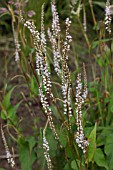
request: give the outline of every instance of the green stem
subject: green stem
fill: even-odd
[[[84,31],[82,24],[79,17],[77,17],[79,24],[83,34],[87,44],[90,51],[91,46],[87,35]]]
[[[95,27],[96,23],[95,15],[93,10],[93,6],[92,1],[89,1],[91,12],[93,19],[94,25]]]
[[[102,111],[101,105],[99,99],[99,94],[97,90],[96,89],[96,94],[98,107],[100,114],[100,115],[102,119],[102,126],[104,126],[104,121]]]

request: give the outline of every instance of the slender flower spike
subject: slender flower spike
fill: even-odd
[[[49,152],[49,145],[45,135],[46,133],[46,131],[49,121],[47,120],[45,127],[43,131],[43,143],[44,155],[47,162],[47,164],[48,170],[52,170],[53,169],[52,166],[53,168],[52,164]]]
[[[56,1],[52,0],[51,4],[52,16],[53,14],[52,28],[53,33],[57,38],[58,33],[62,30],[60,30],[59,17],[56,7],[55,2]]]
[[[82,105],[87,96],[87,89],[86,85],[87,85],[86,77],[83,79],[85,80],[84,84],[84,88],[83,95],[82,94],[82,87],[81,78],[81,74],[78,74],[77,79],[76,94],[76,103],[75,101],[76,109],[76,122],[77,126],[76,139],[76,143],[78,144],[78,148],[79,146],[83,151],[84,155],[86,152],[86,148],[88,147],[89,143],[85,138],[83,130],[82,121]],[[84,75],[87,76],[85,75],[86,73],[85,71]],[[85,67],[84,68],[85,70]]]
[[[42,13],[41,13],[41,45],[44,46],[43,48],[44,48],[44,51],[46,51],[45,47],[46,48],[46,38],[45,38],[45,30],[44,30],[44,4],[42,5]],[[45,46],[44,46],[45,45]]]
[[[19,14],[21,15],[21,19],[24,25],[24,26],[28,28],[33,38],[34,45],[36,52],[36,70],[39,76],[41,77],[43,86],[44,86],[45,91],[51,95],[52,98],[53,96],[53,95],[51,91],[51,84],[49,68],[48,66],[46,52],[46,41],[44,29],[44,3],[42,6],[41,23],[41,33],[40,33],[36,30],[36,26],[35,26],[34,22],[26,21],[25,20],[22,15],[23,14]]]
[[[53,52],[54,62],[54,67],[55,71],[59,77],[61,74],[61,70],[60,66],[61,58],[59,47],[60,38],[60,34],[59,34],[61,30],[60,28],[59,17],[56,7],[55,2],[56,1],[52,0],[51,4],[52,18],[52,30],[51,32],[49,28],[48,30],[48,34],[50,41],[52,45]]]
[[[68,116],[69,120],[72,115],[71,100],[71,90],[70,85],[71,85],[70,81],[71,83],[70,77],[70,73],[67,63],[68,57],[68,53],[70,49],[70,44],[69,44],[72,40],[72,38],[70,34],[69,35],[69,30],[71,22],[69,19],[70,18],[67,18],[65,24],[66,22],[66,37],[64,41],[62,52],[62,91],[64,102],[64,114],[66,114]]]
[[[7,160],[8,162],[11,166],[12,167],[16,166],[15,165],[15,162],[9,150],[5,137],[4,132],[1,124],[1,132],[2,138],[4,145],[6,153]]]
[[[105,15],[105,21],[106,29],[109,33],[110,35],[111,33],[111,23],[112,17],[111,16],[113,13],[113,5],[110,5],[110,0],[107,0],[106,4]]]
[[[47,164],[48,170],[52,170],[52,164],[51,159],[49,153],[49,146],[47,141],[44,134],[43,137],[43,149],[45,150],[44,155],[47,162]]]
[[[48,122],[51,129],[55,137],[55,139],[59,141],[59,138],[54,125],[52,117],[52,113],[51,109],[47,100],[47,98],[43,91],[41,87],[39,87],[39,92],[41,100],[42,105],[45,112],[48,118]]]
[[[68,17],[66,20],[66,37],[63,45],[62,54],[63,52],[62,59],[62,91],[64,102],[64,115],[65,113],[68,117],[69,122],[70,121],[70,117],[72,116],[71,99],[71,90],[70,85],[71,85],[70,81],[71,83],[70,76],[70,72],[67,64],[68,56],[68,51],[70,50],[70,46],[69,44],[72,40],[72,38],[69,33],[69,29],[71,22]]]

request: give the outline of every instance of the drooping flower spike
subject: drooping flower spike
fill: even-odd
[[[2,126],[1,124],[1,134],[3,142],[5,149],[7,160],[9,164],[10,164],[12,168],[15,166],[15,162],[9,150],[9,147],[8,147],[6,139],[4,133]]]

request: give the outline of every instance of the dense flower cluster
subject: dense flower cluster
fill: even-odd
[[[2,124],[1,127],[1,132],[2,138],[4,145],[6,153],[7,160],[8,162],[11,166],[12,167],[16,166],[15,165],[15,162],[9,150],[5,137],[4,132],[2,128]]]
[[[49,102],[48,104],[47,98],[43,91],[41,87],[39,88],[39,92],[41,100],[42,105],[45,112],[47,114],[48,122],[52,131],[54,135],[56,140],[60,140],[59,139],[57,132],[56,132],[52,117],[52,112],[50,107],[49,106]]]
[[[39,44],[38,44],[40,41],[40,35],[38,31],[36,29],[36,25],[35,27],[34,22],[29,21],[25,21],[22,15],[21,14],[21,19],[24,25],[24,26],[28,28],[33,38],[35,49],[40,50]]]
[[[51,90],[51,85],[50,74],[48,65],[47,61],[46,46],[46,38],[44,28],[44,3],[42,6],[41,22],[41,29],[40,40],[41,42],[39,43],[42,43],[38,46],[40,47],[39,51],[36,52],[36,60],[37,70],[39,75],[42,79],[42,83],[46,92],[49,93],[51,94],[49,95],[52,95]]]
[[[71,96],[70,98],[71,94],[70,96],[71,91],[70,84],[71,86],[70,80],[71,82],[70,77],[70,72],[67,64],[68,56],[68,51],[70,50],[70,46],[69,44],[72,40],[72,38],[69,33],[69,29],[71,22],[68,17],[66,20],[66,37],[63,45],[62,54],[62,91],[64,102],[64,114],[67,114],[68,117],[72,116],[71,101]]]
[[[69,35],[69,30],[71,22],[69,19],[70,18],[67,18],[65,24],[66,22],[66,37],[64,43],[62,53],[63,51],[63,58],[64,56],[66,60],[68,60],[68,56],[67,53],[69,52],[70,48],[70,47],[69,43],[72,42],[72,38],[70,34]]]
[[[45,150],[44,155],[47,162],[47,166],[49,170],[52,170],[52,166],[51,159],[49,153],[49,146],[47,141],[45,137],[45,134],[43,137],[43,149]]]
[[[110,27],[112,18],[111,16],[112,12],[110,2],[111,1],[107,0],[106,4],[105,15],[105,21],[106,29],[109,33],[110,35],[111,33],[111,25]]]
[[[42,6],[41,20],[41,36],[40,34],[41,38],[41,45],[45,53],[46,51],[46,39],[44,27],[44,3]]]
[[[46,40],[44,30],[44,4],[42,7],[41,25],[41,34],[37,31],[35,26],[33,22],[27,21],[24,20],[23,17],[21,17],[25,27],[27,27],[30,31],[33,38],[34,44],[36,51],[36,70],[38,74],[42,79],[42,83],[46,92],[51,94],[51,89],[50,72],[47,70],[49,69],[48,66],[46,52]]]
[[[52,0],[51,4],[52,16],[53,16],[52,23],[52,30],[51,32],[49,28],[48,30],[48,34],[50,41],[52,45],[53,52],[54,62],[54,68],[55,70],[59,77],[61,74],[61,70],[60,66],[61,58],[59,46],[60,39],[60,35],[59,34],[61,30],[60,29],[59,18],[58,13],[56,9],[55,1],[53,0]]]
[[[80,147],[83,151],[83,153],[86,153],[86,149],[89,144],[90,143],[86,140],[85,139],[85,138],[82,125],[82,112],[81,107],[82,109],[82,103],[83,105],[85,98],[86,100],[87,94],[87,85],[86,78],[84,78],[85,82],[83,95],[81,94],[82,92],[82,87],[81,78],[81,74],[78,74],[77,79],[76,94],[76,104],[75,102],[76,106],[76,121],[77,127],[76,140],[77,145],[78,143],[78,147]]]
[[[53,36],[54,34],[57,38],[58,33],[62,30],[60,30],[59,18],[58,13],[56,7],[55,2],[56,1],[52,0],[51,4],[52,16],[53,14],[52,26]]]

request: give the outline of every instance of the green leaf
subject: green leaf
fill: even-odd
[[[93,4],[97,5],[104,9],[105,9],[106,4],[105,3],[105,2],[94,1]]]
[[[70,168],[69,163],[67,163],[64,168],[63,170],[70,170]]]
[[[32,166],[36,159],[36,155],[33,149],[31,153],[29,149],[29,144],[25,139],[21,138],[19,140],[19,156],[21,164],[21,166],[22,170],[32,170]]]
[[[85,137],[87,137],[88,138],[90,134],[93,129],[93,127],[85,127],[84,129]]]
[[[75,78],[77,74],[77,70],[75,70],[75,71],[71,73],[71,78],[70,76],[71,80],[72,83],[75,82]]]
[[[30,136],[27,140],[29,144],[30,153],[31,153],[34,146],[35,146],[36,142],[35,138],[32,136]]]
[[[66,129],[61,129],[61,130],[59,134],[59,139],[61,143],[62,146],[65,147],[66,147],[67,142],[67,138],[68,134]]]
[[[6,118],[10,118],[14,124],[15,125],[17,125],[17,117],[16,112],[22,101],[20,101],[20,102],[16,104],[16,105],[12,107],[11,105],[11,108],[8,110],[7,111],[8,117]]]
[[[38,170],[44,170],[46,162],[44,155],[43,142],[43,137],[42,133],[43,135],[43,131],[41,128],[40,131],[38,143],[38,148],[37,146],[36,151],[38,159],[37,158],[38,162]]]
[[[74,159],[71,163],[71,166],[73,170],[79,170],[77,166],[77,164],[75,160]]]
[[[94,160],[99,167],[103,167],[107,170],[109,170],[107,163],[107,160],[106,160],[104,155],[101,149],[99,148],[97,148],[94,156]]]
[[[111,40],[113,40],[113,38],[109,38],[111,39],[103,39],[100,41],[101,40],[97,41],[93,41],[92,46],[93,49],[97,47],[100,43],[101,42],[107,42]]]
[[[10,100],[12,92],[13,91],[15,87],[13,87],[5,96],[2,102],[2,104],[5,110],[7,110],[11,105]]]
[[[52,163],[53,165],[56,170],[60,170],[63,169],[66,163],[65,160],[66,160],[65,156],[65,152],[64,149],[59,148],[59,145],[58,148],[56,152],[56,154],[54,158],[54,162],[53,160]],[[55,167],[56,167],[57,168],[55,168]]]
[[[15,125],[17,125],[18,121],[17,122],[17,117],[16,112],[18,108],[22,101],[20,101],[20,102],[16,104],[16,105],[12,107],[11,103],[8,107],[9,108],[1,112],[1,115],[2,119],[7,120],[5,119],[10,119],[13,123]],[[8,120],[8,124],[12,123]],[[5,116],[4,111],[6,111],[6,115]]]
[[[38,86],[35,78],[33,77],[31,77],[30,80],[31,81],[30,84],[30,95],[31,97],[35,97],[36,94],[37,96],[38,92]]]
[[[51,105],[50,107],[53,113],[57,119],[60,119],[60,117],[56,108],[54,105]]]
[[[98,147],[104,145],[105,145],[106,141],[106,138],[110,133],[111,135],[112,129],[107,129],[107,127],[100,133],[99,134],[97,138],[97,145]]]
[[[71,163],[71,168],[74,170],[79,170],[80,168],[80,161],[76,159],[76,162],[74,159]],[[82,163],[82,170],[84,170],[84,165]],[[78,163],[78,167],[77,165]]]
[[[107,136],[106,143],[104,149],[105,152],[108,158],[108,163],[110,170],[112,170],[113,168],[113,134],[111,134]]]
[[[90,144],[89,143],[88,152],[88,160],[89,162],[93,162],[94,155],[96,146],[96,122],[95,125],[89,136],[88,140]]]
[[[4,16],[5,15],[10,15],[10,13],[8,12],[6,12],[2,14],[1,13],[0,18]]]
[[[46,137],[50,148],[49,152],[51,157],[54,157],[56,155],[57,147],[57,143],[56,139],[55,139],[53,134],[50,129],[47,129],[47,132]]]

